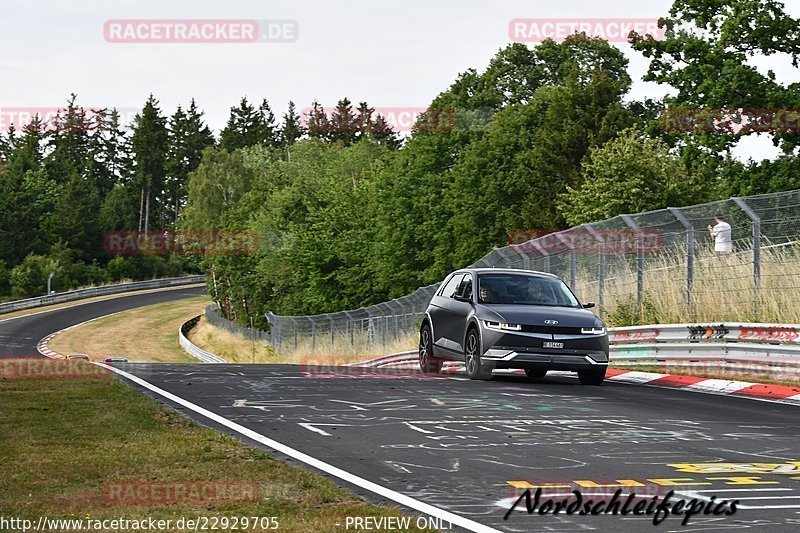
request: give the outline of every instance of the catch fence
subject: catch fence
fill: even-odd
[[[597,312],[614,326],[642,323],[677,323],[702,320],[800,323],[800,190],[736,198],[691,206],[626,215],[539,236],[537,230],[521,230],[517,235],[537,237],[528,239],[515,239],[507,246],[496,248],[471,266],[512,268],[542,271],[559,275],[582,300],[597,302]],[[375,346],[385,347],[417,332],[424,311],[439,283],[421,287],[407,296],[354,310],[306,316],[280,316],[268,312],[270,342],[277,348],[304,348],[316,352],[364,351]],[[708,228],[716,214],[722,214],[732,228],[732,253],[716,254]]]

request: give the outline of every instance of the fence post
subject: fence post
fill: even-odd
[[[349,334],[350,339],[351,349],[354,349],[354,333],[355,325],[351,313],[348,311],[344,311],[344,313],[347,318],[347,326]]]
[[[395,299],[392,300],[386,303],[389,308],[390,308],[390,312],[393,313],[394,323],[394,339],[398,339],[398,322],[400,314],[397,309],[392,309],[392,304],[397,304],[399,307],[399,311],[402,312],[403,308],[402,304]]]
[[[270,343],[275,349],[279,348],[279,336],[277,330],[277,324],[275,319],[275,315],[269,310],[265,315],[267,320],[270,325]]]
[[[294,335],[294,349],[296,350],[298,347],[298,337],[297,324],[295,318],[291,317],[287,317],[292,323],[292,327]]]
[[[602,319],[604,312],[604,294],[605,272],[605,240],[603,236],[589,224],[582,224],[582,227],[587,230],[588,233],[593,236],[598,244],[598,277],[598,313]]]
[[[509,256],[505,251],[507,247],[501,247],[494,246],[492,250],[498,254],[504,264],[503,266],[507,268],[514,268],[511,263]]]
[[[532,244],[543,257],[543,267],[545,272],[550,273],[551,268],[550,261],[550,253],[545,251],[544,248],[539,241],[542,238],[538,238],[529,242],[533,243]]]
[[[375,340],[375,329],[374,318],[370,309],[370,307],[363,308],[368,315],[367,320],[367,346],[370,348]]]
[[[749,206],[741,197],[733,197],[732,199],[752,221],[753,273],[753,315],[755,320],[758,315],[761,284],[761,262],[760,258],[761,244],[761,219]]]
[[[516,244],[510,247],[514,252],[522,258],[523,265],[523,269],[530,270],[530,260],[529,256],[521,251],[527,244],[527,242],[524,243]]]
[[[562,231],[555,234],[558,240],[568,248],[570,257],[569,262],[569,275],[570,273],[569,282],[570,287],[573,292],[576,290],[576,253],[573,245],[566,236],[562,235]]]
[[[643,236],[641,231],[630,215],[623,214],[619,216],[633,232],[634,231],[636,235],[637,251],[637,303],[641,314],[642,311],[643,300],[644,294],[644,249]]]
[[[313,355],[315,353],[316,341],[316,325],[314,321],[313,317],[309,316],[305,317],[308,319],[311,324],[312,347],[311,351]]]
[[[686,280],[686,299],[687,313],[691,316],[693,315],[692,306],[692,297],[694,273],[694,227],[679,208],[668,207],[669,212],[683,225],[686,230],[686,249],[687,257]]]
[[[333,355],[335,352],[334,348],[335,340],[335,329],[333,315],[329,316],[330,325],[331,343],[331,354]]]
[[[509,255],[506,250],[510,247],[494,247],[493,249],[501,258],[503,262],[505,267],[510,268],[514,268],[511,262]]]

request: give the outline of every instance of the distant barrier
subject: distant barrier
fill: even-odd
[[[202,317],[202,314],[195,317],[182,324],[179,330],[179,344],[187,353],[205,363],[226,363],[226,361],[216,355],[206,351],[193,344],[188,338],[187,336],[190,330],[194,328]]]
[[[737,373],[770,374],[800,374],[800,324],[724,323],[704,323],[700,324],[670,324],[609,328],[610,350],[611,363],[624,365],[673,364],[689,368],[696,367],[726,369]],[[417,361],[417,351],[409,351],[358,363],[357,366],[391,366]]]
[[[53,294],[46,296],[25,299],[0,304],[0,314],[23,310],[93,297],[134,291],[204,283],[205,275],[197,276],[189,276],[125,283],[80,289]]]

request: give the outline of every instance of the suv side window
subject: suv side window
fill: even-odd
[[[458,295],[466,299],[472,299],[472,295],[473,287],[472,278],[471,274],[467,273],[464,276],[458,287],[457,292]]]
[[[452,298],[462,279],[464,275],[461,273],[457,273],[452,276],[448,281],[440,293],[441,296],[448,298]]]

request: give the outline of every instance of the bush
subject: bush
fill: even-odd
[[[22,298],[37,295],[43,295],[46,291],[46,282],[48,274],[53,271],[51,262],[47,257],[39,255],[31,254],[24,259],[22,263],[13,268],[10,275],[11,288],[11,292],[13,296]]]
[[[659,312],[651,295],[645,291],[643,298],[641,309],[635,296],[629,296],[615,301],[616,308],[606,316],[606,322],[609,327],[618,327],[640,325],[658,324],[661,320]]]

